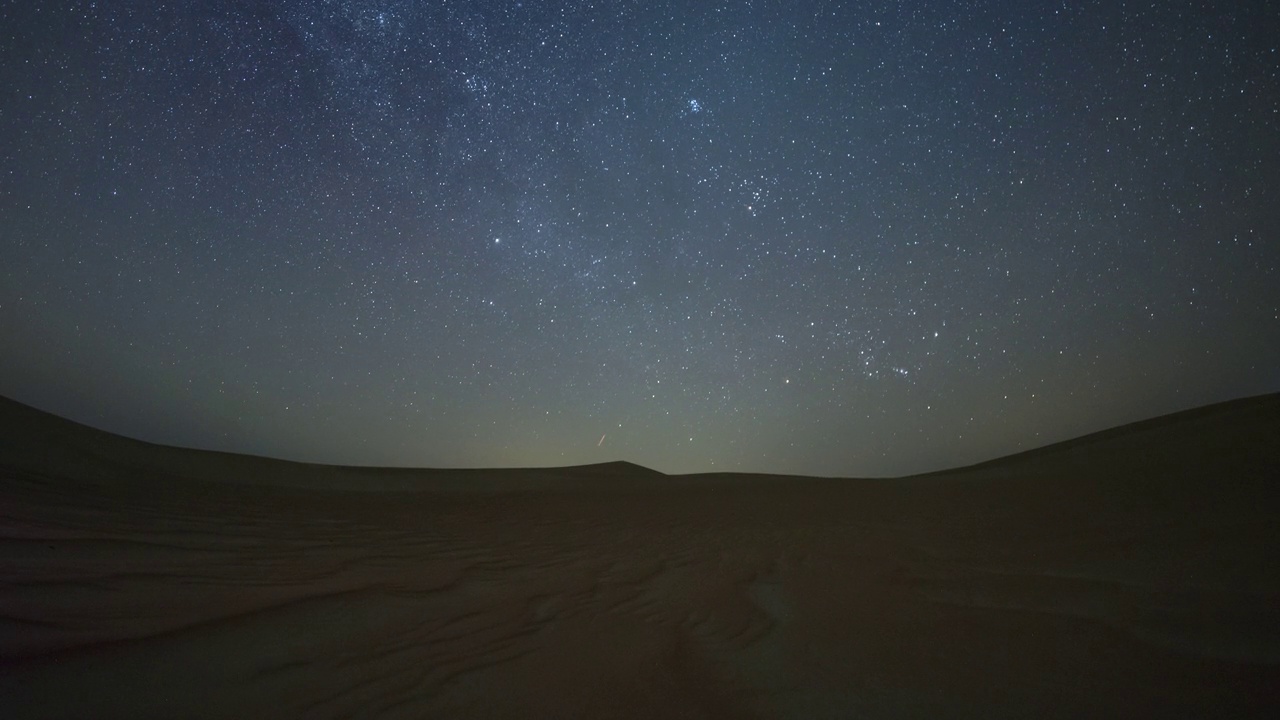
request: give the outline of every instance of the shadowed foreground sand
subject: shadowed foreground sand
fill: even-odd
[[[417,471],[322,467],[148,445],[89,429],[0,399],[0,715],[8,718],[277,717],[685,718],[1234,717],[1276,715],[1280,672],[1280,395],[1197,409],[966,469],[907,479],[870,481],[727,475],[670,477],[626,464],[539,471]]]

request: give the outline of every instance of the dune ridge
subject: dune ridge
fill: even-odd
[[[260,717],[527,717],[705,718],[1274,716],[1280,676],[1280,443],[1280,394],[1177,413],[971,467],[909,478],[869,480],[732,475],[668,476],[627,463],[531,470],[419,470],[332,467],[156,446],[88,428],[4,399],[0,409],[0,709],[13,718]]]

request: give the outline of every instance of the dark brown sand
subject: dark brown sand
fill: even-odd
[[[1280,717],[1280,395],[1192,410],[967,469],[897,480],[846,480],[730,475],[670,477],[623,463],[563,470],[419,471],[322,467],[148,445],[86,428],[0,399],[0,718],[903,718]]]

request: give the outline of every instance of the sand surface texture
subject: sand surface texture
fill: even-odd
[[[896,718],[1277,717],[1280,711],[1280,395],[1217,405],[1126,427],[967,469],[897,480],[844,480],[734,475],[671,477],[623,463],[560,470],[422,471],[323,467],[149,445],[100,432],[0,400],[0,714],[7,718]]]

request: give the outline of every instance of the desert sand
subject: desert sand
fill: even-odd
[[[903,479],[862,480],[740,475],[667,476],[625,463],[566,469],[469,471],[338,468],[150,445],[84,427],[11,401],[0,403],[0,715],[7,718],[902,718],[1277,717],[1280,704],[1280,396],[1264,396],[1188,411],[969,468]]]

